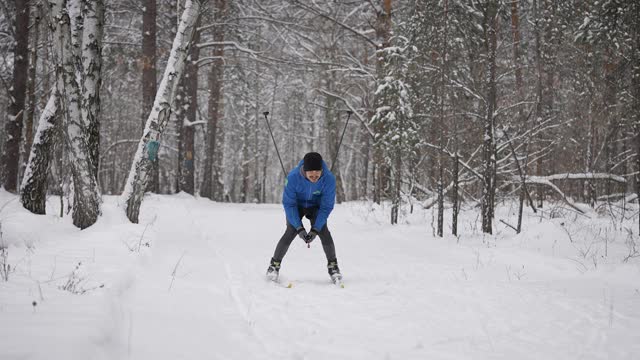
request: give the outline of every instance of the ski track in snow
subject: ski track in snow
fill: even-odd
[[[431,236],[430,213],[411,215],[406,225],[389,226],[364,204],[338,204],[329,220],[346,288],[341,290],[330,282],[320,241],[316,240],[309,249],[296,238],[281,266],[282,287],[265,280],[266,267],[286,223],[280,205],[221,204],[180,194],[172,196],[148,196],[143,204],[139,225],[129,224],[112,198],[107,197],[100,222],[82,233],[54,216],[36,217],[20,210],[18,203],[2,215],[3,240],[9,241],[9,260],[18,266],[8,282],[0,281],[0,323],[0,337],[7,346],[0,347],[0,359],[482,359],[635,359],[640,352],[640,294],[637,281],[640,269],[637,261],[621,265],[622,241],[609,243],[610,260],[602,259],[597,267],[589,264],[595,260],[575,256],[581,245],[569,242],[557,223],[542,223],[532,217],[523,226],[531,231],[516,237],[506,229],[493,237],[466,234],[475,215],[471,214],[460,224],[463,236],[438,239]],[[86,280],[79,285],[87,288],[102,282],[105,286],[80,295],[60,290],[74,264],[82,259]],[[38,307],[31,306],[31,299],[39,299]],[[587,231],[577,225],[570,231]],[[13,195],[1,193],[3,201]]]

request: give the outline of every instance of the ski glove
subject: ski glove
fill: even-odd
[[[301,226],[297,228],[296,231],[298,235],[303,241],[307,242],[306,238],[307,238],[308,235],[304,227]]]
[[[308,234],[305,240],[307,243],[311,243],[315,238],[318,234],[318,231],[314,228],[312,228]]]

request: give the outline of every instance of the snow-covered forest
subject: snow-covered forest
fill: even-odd
[[[183,347],[146,348],[159,339],[197,349],[198,329],[218,334],[220,358],[270,358],[283,353],[290,359],[447,358],[632,359],[640,350],[640,294],[637,283],[640,265],[640,6],[639,0],[9,0],[0,2],[0,322],[16,326],[0,330],[0,339],[9,339],[10,347],[0,349],[0,358],[180,358]],[[291,254],[291,264],[298,274],[282,273],[295,284],[292,295],[260,281],[284,223],[280,204],[287,173],[310,151],[320,152],[336,178],[336,210],[330,219],[347,284],[342,294],[328,293],[304,263],[316,261],[321,251]],[[177,313],[165,323],[186,325],[208,302],[221,306],[183,336],[158,332],[153,315],[172,307]],[[57,346],[43,334],[55,328],[45,324],[75,318],[56,353],[30,349],[21,335],[36,325],[35,342],[50,350]],[[288,345],[274,338],[277,332],[319,337],[337,348],[320,350],[307,339]],[[308,313],[297,301],[333,308],[333,295],[346,304],[335,312]],[[401,329],[386,346],[368,313],[377,311],[384,330]],[[86,328],[97,347],[74,347]],[[284,296],[293,313],[291,320],[279,314],[291,310],[277,302]],[[23,319],[39,311],[60,316]],[[228,333],[212,325],[218,320],[231,326]],[[325,321],[337,314],[337,332]],[[555,339],[562,341],[547,350],[539,347]],[[193,352],[185,358],[205,358],[211,354]],[[353,340],[364,349],[346,351]],[[143,311],[151,298],[161,301]],[[368,329],[355,337],[359,323]],[[395,312],[389,303],[406,307]],[[578,318],[565,315],[572,307]],[[222,273],[213,279],[203,272]]]
[[[343,1],[333,2],[226,0],[65,1],[7,1],[0,13],[1,76],[0,107],[3,121],[2,162],[4,188],[15,193],[27,185],[31,200],[47,194],[62,196],[69,207],[90,213],[100,212],[94,194],[129,194],[136,182],[146,181],[146,190],[165,195],[182,191],[226,202],[278,203],[284,176],[269,133],[269,124],[287,172],[306,151],[319,151],[331,164],[344,130],[344,140],[333,169],[338,181],[337,202],[361,199],[444,207],[443,203],[481,206],[485,231],[491,232],[494,208],[502,199],[524,196],[525,206],[543,207],[546,201],[580,202],[595,207],[610,201],[632,201],[637,195],[640,102],[639,95],[640,8],[635,1]],[[190,16],[187,33],[178,33],[182,14]],[[185,53],[182,59],[169,57],[175,42]],[[144,177],[130,172],[143,162]],[[30,150],[35,150],[34,167],[28,168]],[[25,173],[41,180],[24,182]],[[161,83],[174,73],[171,85]],[[154,99],[164,106],[154,109]],[[54,96],[49,112],[45,105]],[[38,212],[41,205],[28,205]]]

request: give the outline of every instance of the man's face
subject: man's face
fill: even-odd
[[[311,182],[315,183],[318,181],[322,174],[322,170],[314,170],[310,171],[305,171],[305,174],[308,180],[309,179]]]

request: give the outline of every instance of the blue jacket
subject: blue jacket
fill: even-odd
[[[333,209],[335,202],[335,196],[336,184],[335,177],[331,172],[324,161],[322,163],[322,175],[316,183],[313,183],[305,177],[302,167],[303,161],[302,161],[288,174],[285,184],[282,202],[285,210],[287,221],[295,228],[302,226],[301,217],[298,208],[318,208],[316,219],[313,227],[320,230],[325,226],[329,215]]]

